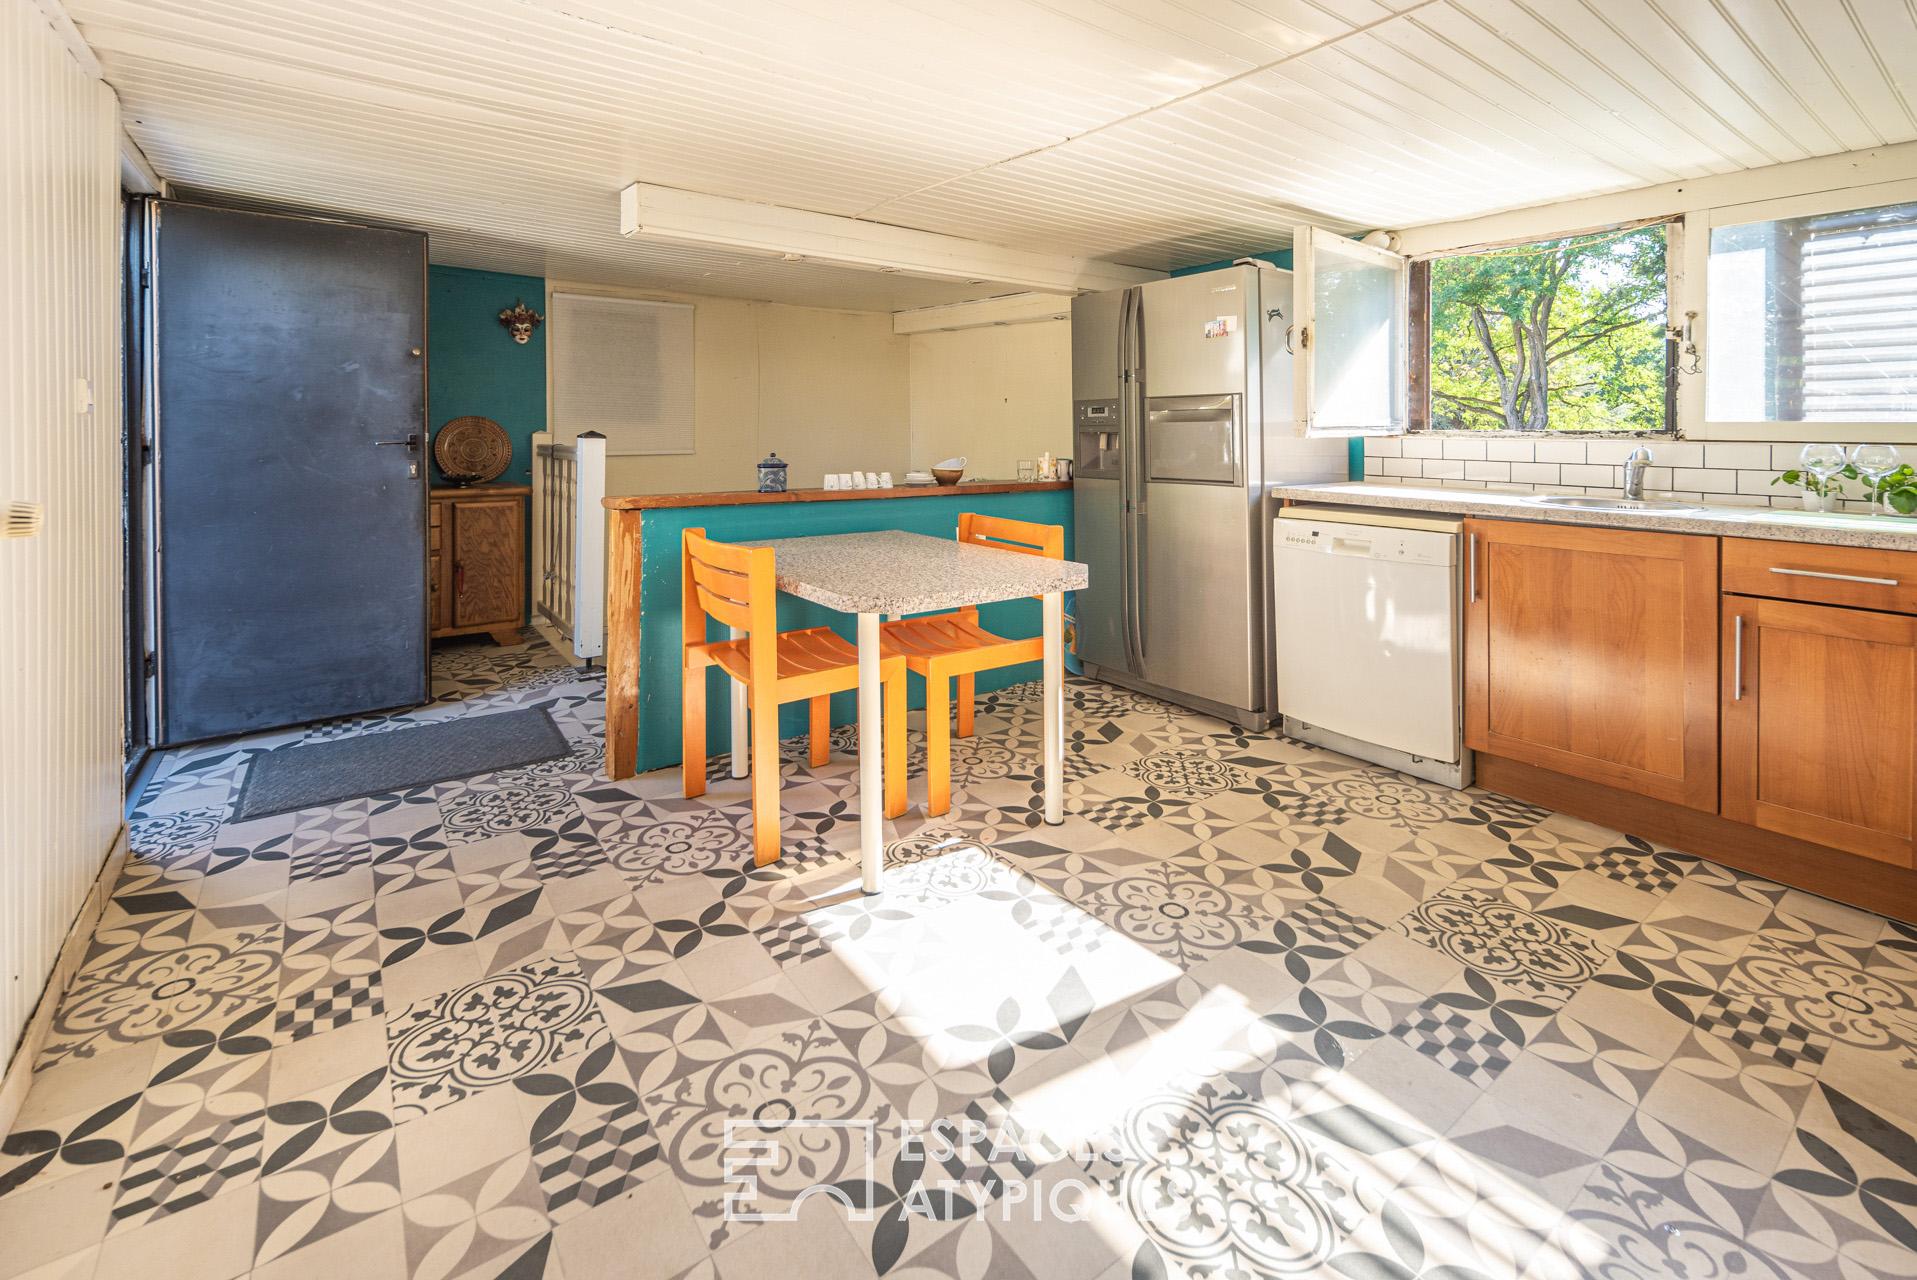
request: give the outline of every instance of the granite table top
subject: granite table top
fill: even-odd
[[[1459,514],[1560,524],[1748,538],[1894,550],[1917,551],[1917,519],[1845,513],[1819,513],[1764,507],[1702,505],[1693,510],[1669,513],[1650,511],[1615,511],[1554,507],[1529,500],[1536,494],[1361,482],[1346,482],[1274,487],[1272,496],[1289,501]]]
[[[1086,564],[963,544],[955,540],[901,531],[880,531],[740,542],[734,545],[772,547],[776,552],[776,579],[779,589],[830,608],[850,613],[915,614],[1086,587],[1090,578]]]

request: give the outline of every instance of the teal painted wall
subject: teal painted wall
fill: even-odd
[[[523,484],[531,482],[531,436],[546,427],[546,327],[536,328],[526,345],[516,344],[497,315],[518,300],[543,313],[545,283],[543,278],[433,265],[429,269],[428,360],[429,423],[434,434],[454,417],[481,415],[499,423],[513,441],[512,463],[498,479]],[[429,477],[435,485],[444,480],[429,452]],[[530,576],[531,544],[527,536],[527,572]],[[527,591],[529,617],[532,592]]]
[[[1270,263],[1275,267],[1288,270],[1292,268],[1292,249],[1286,248],[1276,250],[1256,251],[1239,254],[1229,258],[1210,263],[1176,269],[1168,273],[1174,277],[1182,276],[1231,267],[1236,257],[1248,257],[1261,259]]]
[[[431,425],[433,432],[455,417],[478,414],[498,422],[513,440],[513,463],[499,479],[529,484],[532,434],[546,427],[546,328],[535,329],[527,345],[516,344],[497,316],[517,300],[544,312],[544,278],[432,265],[429,271],[428,387]],[[434,465],[430,478],[438,484],[442,477]]]
[[[681,763],[680,706],[680,533],[687,527],[703,527],[712,538],[730,541],[897,529],[947,538],[956,536],[958,514],[964,510],[1065,527],[1067,559],[1072,556],[1072,495],[1069,489],[957,497],[927,497],[647,510],[643,513],[639,687],[638,769],[642,772]],[[780,592],[777,611],[781,631],[826,625],[855,643],[856,618]],[[981,625],[1006,638],[1036,636],[1041,628],[1039,601],[1025,599],[981,605]],[[708,749],[711,755],[730,751],[728,676],[714,668],[707,671]],[[978,673],[975,688],[980,694],[1039,677],[1039,663]],[[796,702],[781,709],[780,737],[791,737],[806,732],[806,705]],[[850,691],[832,696],[832,724],[849,724],[856,720],[856,694]],[[923,707],[923,682],[915,675],[909,677],[908,706]],[[723,638],[719,628],[712,627],[710,638]]]

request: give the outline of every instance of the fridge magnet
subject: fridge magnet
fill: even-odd
[[[1228,316],[1222,316],[1206,323],[1204,336],[1208,339],[1228,336],[1236,330],[1236,317]]]

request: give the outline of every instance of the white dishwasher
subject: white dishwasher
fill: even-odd
[[[1285,735],[1455,788],[1470,785],[1471,754],[1462,747],[1459,576],[1460,520],[1349,508],[1289,506],[1274,523],[1274,598],[1277,698]]]

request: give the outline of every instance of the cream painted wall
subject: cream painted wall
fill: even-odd
[[[969,477],[1016,479],[1016,463],[1048,451],[1059,456],[1070,456],[1071,370],[1070,321],[1064,319],[913,335],[910,339],[911,454],[913,467],[922,469],[953,455],[967,456]]]
[[[615,456],[608,458],[607,491],[626,494],[736,491],[756,488],[756,464],[773,450],[789,464],[788,483],[791,488],[819,488],[826,470],[904,473],[910,448],[909,339],[893,335],[890,314],[828,310],[670,292],[626,289],[552,280],[547,292],[589,293],[694,304],[695,452],[689,455]]]
[[[0,501],[23,500],[45,505],[45,525],[38,537],[0,540],[0,1057],[10,1056],[120,829],[123,793],[120,517],[119,114],[112,90],[81,67],[31,0],[0,0],[0,306],[19,322],[0,349]],[[19,1093],[0,1089],[0,1129],[12,1122],[6,1109]],[[75,381],[91,380],[92,407],[83,413]]]

